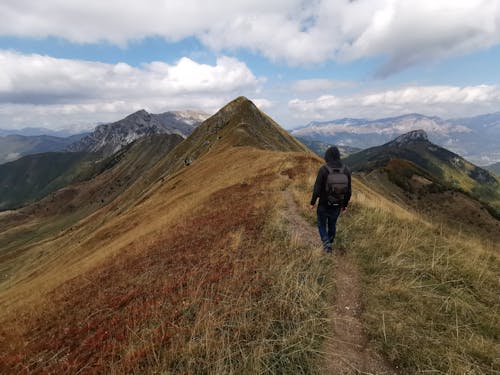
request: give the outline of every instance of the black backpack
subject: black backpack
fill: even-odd
[[[345,166],[343,165],[340,167],[331,167],[326,164],[326,167],[329,173],[326,179],[326,184],[325,188],[327,193],[328,201],[328,205],[339,205],[343,201],[344,197],[347,192],[348,188],[348,177],[345,173]]]

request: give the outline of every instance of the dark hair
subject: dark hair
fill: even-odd
[[[336,161],[340,160],[340,153],[339,149],[335,146],[331,146],[326,150],[324,158],[327,163],[329,162]]]

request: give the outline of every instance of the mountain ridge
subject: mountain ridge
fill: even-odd
[[[112,123],[98,125],[93,132],[80,140],[68,146],[66,150],[72,152],[93,152],[108,156],[118,151],[124,146],[139,138],[150,135],[157,134],[177,134],[185,138],[208,116],[205,113],[193,111],[181,111],[167,112],[159,114],[152,114],[143,109],[129,115],[122,119]]]
[[[78,141],[83,137],[87,135],[87,132],[66,137],[62,137],[49,135],[29,135],[9,134],[4,136],[0,136],[0,164],[16,160],[24,156],[40,153],[49,152],[62,152],[70,145]]]
[[[387,142],[391,139],[412,130],[421,129],[425,130],[432,141],[480,165],[500,161],[500,112],[468,118],[444,120],[437,116],[428,116],[420,114],[408,114],[399,116],[376,119],[355,119],[347,118],[328,121],[312,122],[307,125],[293,129],[291,133],[296,136],[301,136],[334,144],[364,148],[373,147]]]
[[[500,181],[488,171],[469,162],[460,156],[429,141],[426,132],[422,130],[417,130],[402,135],[382,145],[366,149],[347,157],[344,161],[355,171],[370,172],[379,169],[393,172],[391,176],[400,186],[411,190],[412,182],[410,181],[414,175],[419,176],[431,181],[437,189],[456,189],[470,195],[487,206],[495,217],[500,217]],[[398,160],[411,162],[403,166]],[[430,184],[424,183],[426,188]]]

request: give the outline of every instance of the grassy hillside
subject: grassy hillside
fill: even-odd
[[[182,137],[175,135],[155,135],[134,142],[115,154],[101,160],[97,154],[66,152],[57,152],[29,155],[18,160],[0,165],[0,210],[15,209],[38,200],[57,190],[69,185],[91,179],[116,165],[121,160],[126,157],[132,165],[128,167],[123,162],[122,169],[128,168],[128,179],[132,180],[137,171],[137,165],[145,172],[175,146],[182,141]],[[119,180],[111,183],[122,185]],[[75,207],[81,205],[73,203]],[[116,189],[117,193],[121,189]]]
[[[131,211],[110,219],[107,223],[91,232],[87,226],[75,229],[65,241],[66,247],[56,240],[38,248],[31,256],[39,258],[36,275],[12,281],[0,298],[5,311],[16,312],[16,317],[10,316],[2,325],[2,347],[4,370],[15,369],[21,364],[33,371],[43,369],[50,372],[73,373],[87,365],[89,373],[115,372],[120,373],[241,373],[262,372],[309,373],[313,371],[325,326],[326,284],[329,261],[296,246],[283,225],[275,204],[281,202],[282,191],[291,180],[279,168],[301,165],[306,168],[310,161],[302,156],[241,148],[219,154],[216,161],[225,162],[226,167],[214,175],[214,160],[207,157],[162,185],[154,195]],[[45,298],[30,299],[29,309],[18,298],[34,288],[49,292]],[[194,177],[200,176],[207,183],[201,193]],[[48,270],[64,266],[65,274],[55,274]],[[233,160],[247,164],[247,168],[241,169]]]
[[[364,150],[347,157],[345,162],[355,171],[361,171],[368,172],[379,169],[385,169],[394,181],[400,185],[408,184],[413,175],[423,177],[434,183],[433,188],[440,190],[450,189],[463,192],[480,201],[487,206],[491,213],[500,218],[500,181],[491,173],[470,163],[458,155],[431,143],[425,139],[418,139],[407,142],[392,141],[384,145]],[[393,165],[389,166],[390,160],[403,160],[405,167]]]
[[[457,223],[455,216],[464,212],[464,204],[460,205],[455,213],[450,207],[440,207],[435,211],[423,211],[409,206],[398,198],[403,195],[401,190],[386,179],[383,186],[379,181],[362,179],[356,176],[353,180],[353,197],[348,213],[341,218],[337,246],[345,246],[349,255],[360,265],[363,275],[363,310],[362,317],[371,340],[403,374],[431,373],[444,374],[498,374],[500,367],[500,298],[498,292],[498,282],[500,275],[500,223],[484,212],[485,218],[479,219],[471,211],[472,221],[465,225],[461,222]],[[296,193],[297,202],[307,202],[314,179],[313,174]],[[315,218],[313,213],[304,209],[303,214],[313,223]],[[487,234],[480,225],[486,221],[492,228]],[[461,197],[473,204],[469,197]]]
[[[0,137],[0,164],[13,161],[23,156],[34,154],[50,152],[59,152],[64,150],[70,144],[79,140],[85,134],[80,134],[64,138],[44,135],[34,136],[10,135]]]
[[[22,254],[46,239],[72,229],[72,225],[99,210],[104,209],[114,211],[126,210],[133,200],[126,197],[138,197],[147,182],[145,177],[149,171],[158,161],[166,156],[178,143],[182,141],[182,137],[175,135],[158,135],[151,137],[146,137],[131,144],[114,155],[95,164],[89,171],[93,178],[79,183],[70,185],[51,193],[43,199],[16,211],[5,212],[0,215],[0,246],[1,251],[0,273],[10,276],[12,267],[18,262],[11,254]],[[130,189],[133,184],[138,184],[138,188]],[[104,216],[101,220],[106,220]]]
[[[13,162],[0,164],[0,210],[10,209],[14,209],[41,198],[49,193],[69,184],[88,177],[93,169],[93,166],[97,160],[95,155],[84,153],[75,153],[53,152],[26,156]]]

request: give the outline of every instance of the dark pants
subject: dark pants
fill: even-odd
[[[317,210],[317,216],[318,228],[321,239],[325,250],[332,247],[336,232],[336,223],[341,211],[341,206],[333,206],[325,207],[321,205],[318,205]]]

